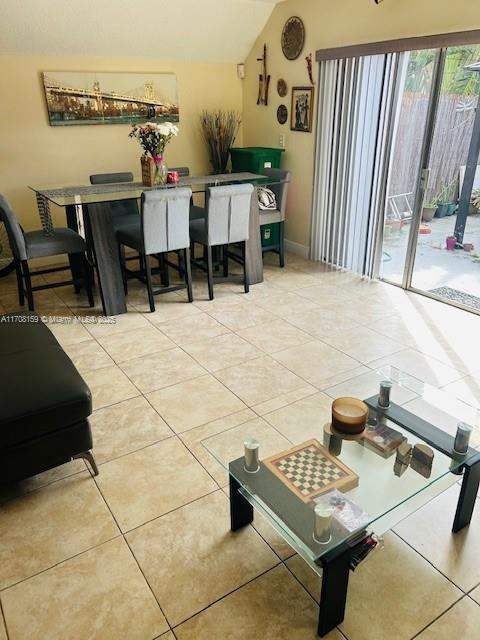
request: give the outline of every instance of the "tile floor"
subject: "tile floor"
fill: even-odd
[[[331,398],[346,393],[366,395],[375,391],[374,367],[389,362],[480,405],[480,318],[381,283],[369,283],[349,274],[336,272],[291,255],[284,270],[279,269],[273,256],[267,257],[264,284],[253,286],[247,296],[236,282],[216,286],[214,303],[207,300],[205,282],[197,277],[194,305],[186,303],[183,291],[157,298],[157,311],[150,315],[142,285],[130,284],[129,312],[112,323],[99,324],[100,308],[91,309],[67,287],[35,295],[38,313],[65,317],[66,321],[49,325],[94,392],[94,411],[91,421],[100,476],[92,478],[81,460],[70,463],[3,491],[0,497],[0,640],[155,640],[315,639],[319,578],[259,516],[253,526],[233,535],[229,531],[226,472],[200,442],[212,436],[212,450],[221,461],[238,456],[245,436],[257,436],[266,455],[316,434],[319,424],[329,416]],[[345,622],[327,637],[333,640],[478,640],[480,636],[480,507],[469,529],[454,537],[449,533],[457,484],[406,519],[385,536],[385,548],[353,573]],[[0,280],[0,309],[17,310],[14,280]]]

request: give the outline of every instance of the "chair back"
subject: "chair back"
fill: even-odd
[[[291,172],[286,170],[271,168],[266,168],[261,171],[266,176],[279,179],[283,182],[278,183],[274,183],[266,185],[269,189],[275,193],[277,208],[281,215],[281,221],[285,220],[288,185],[291,179]]]
[[[252,196],[254,189],[253,185],[249,183],[216,187],[211,187],[208,191],[208,203],[206,220],[208,244],[214,246],[246,241],[249,237],[249,222]]]
[[[90,176],[90,183],[93,185],[118,183],[127,182],[133,182],[133,174],[130,172],[119,172],[115,173],[94,174]],[[139,214],[138,204],[136,199],[124,200],[114,201],[107,203],[112,213],[115,217],[117,216],[132,215]]]
[[[142,193],[141,204],[141,228],[143,236],[144,248],[146,255],[188,248],[190,244],[189,231],[189,222],[190,200],[193,192],[188,188],[168,188],[149,191]]]
[[[0,194],[0,220],[5,226],[7,233],[11,250],[14,256],[19,260],[27,260],[27,254],[25,241],[23,232],[18,222],[15,214],[11,206],[6,198]]]

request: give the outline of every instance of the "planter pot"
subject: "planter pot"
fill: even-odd
[[[449,209],[449,204],[445,203],[439,203],[435,211],[435,217],[437,218],[441,218],[445,217],[449,215],[448,211]]]
[[[457,242],[456,237],[452,236],[446,238],[446,249],[450,251],[454,251],[456,247]]]
[[[424,207],[422,211],[422,221],[427,222],[431,222],[434,216],[436,209],[437,208],[428,207]]]
[[[141,158],[142,185],[150,187],[154,186],[155,182],[155,177],[156,169],[155,164],[152,158],[148,156],[143,155]]]
[[[448,211],[447,215],[451,216],[452,215],[456,212],[457,208],[457,203],[448,203]]]

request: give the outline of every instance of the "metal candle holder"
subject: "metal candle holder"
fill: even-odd
[[[244,468],[246,472],[251,473],[255,473],[259,471],[259,442],[254,439],[249,439],[244,442]]]
[[[392,382],[389,380],[383,380],[380,384],[378,399],[378,406],[383,409],[388,409],[390,406],[390,395],[392,387]]]
[[[468,452],[469,445],[470,439],[473,429],[471,426],[464,422],[459,422],[457,426],[457,430],[455,439],[454,444],[454,450],[456,453],[464,455]]]
[[[314,511],[314,528],[313,537],[316,542],[320,544],[327,544],[332,540],[331,531],[331,523],[334,510],[330,505],[320,504],[316,504]]]

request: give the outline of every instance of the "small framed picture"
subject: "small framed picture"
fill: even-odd
[[[314,91],[314,87],[293,87],[292,90],[291,127],[291,131],[311,132],[312,130],[313,113]]]

